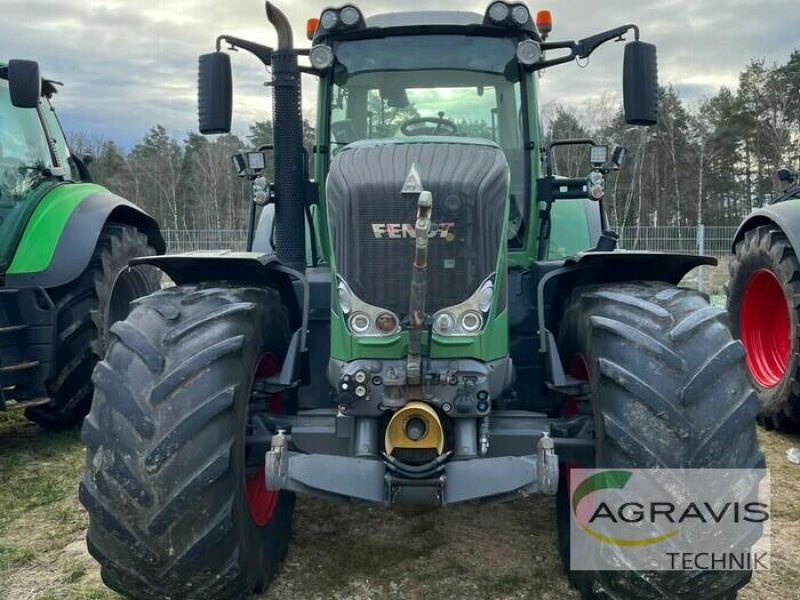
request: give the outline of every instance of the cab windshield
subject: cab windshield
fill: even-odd
[[[341,42],[335,46],[336,60],[331,93],[329,138],[333,154],[349,143],[367,139],[413,139],[433,136],[488,139],[497,144],[505,153],[510,170],[511,215],[509,233],[510,241],[521,238],[523,226],[525,181],[524,148],[526,137],[522,106],[521,72],[515,54],[517,41],[513,39],[456,35],[429,35],[425,36],[404,36]],[[415,52],[408,52],[409,45],[413,45]]]

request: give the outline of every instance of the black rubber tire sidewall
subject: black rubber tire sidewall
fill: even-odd
[[[750,379],[762,403],[758,422],[770,429],[792,429],[800,426],[800,385],[798,381],[800,340],[799,311],[793,307],[793,279],[800,274],[800,265],[793,252],[789,253],[786,248],[791,247],[784,233],[774,226],[761,226],[745,233],[745,237],[736,245],[735,256],[729,265],[730,278],[727,284],[727,309],[729,313],[731,330],[734,336],[741,340],[741,308],[748,282],[754,273],[764,269],[772,272],[781,284],[789,311],[791,326],[791,353],[785,375],[777,385],[765,388],[751,374]]]

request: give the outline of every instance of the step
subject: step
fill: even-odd
[[[53,398],[45,397],[21,401],[20,402],[12,401],[6,403],[5,409],[10,410],[22,410],[33,407],[51,405],[54,403]]]
[[[0,327],[0,335],[10,334],[19,332],[28,329],[28,325],[12,325],[10,326]]]
[[[15,288],[6,288],[0,287],[0,295],[12,295],[16,294],[20,291],[19,290]]]
[[[19,363],[5,366],[0,366],[0,374],[4,374],[15,373],[32,369],[36,368],[40,365],[40,361],[27,361]]]

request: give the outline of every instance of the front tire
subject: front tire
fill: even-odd
[[[596,464],[581,465],[590,468],[761,468],[765,465],[755,435],[755,419],[759,404],[742,360],[744,352],[740,343],[731,338],[723,310],[709,305],[702,294],[661,283],[629,283],[589,286],[576,290],[569,302],[561,325],[559,346],[563,360],[575,378],[589,379],[591,401],[582,408],[595,414]],[[569,577],[586,599],[728,599],[750,580],[750,571],[574,572]],[[557,515],[561,551],[569,571],[569,516],[566,468],[559,489]]]
[[[240,599],[264,588],[273,577],[288,548],[295,495],[287,492],[263,493],[263,456],[249,456],[246,440],[253,379],[273,374],[285,355],[290,338],[287,311],[274,290],[230,287],[226,284],[205,284],[167,289],[137,301],[129,317],[111,328],[112,340],[105,360],[97,365],[94,375],[96,390],[93,407],[83,426],[83,439],[87,447],[87,468],[80,487],[80,499],[91,516],[87,538],[89,550],[101,565],[104,583],[124,596],[138,600],[173,599]]]
[[[149,244],[147,236],[133,226],[112,223],[104,226],[89,264],[77,279],[63,286],[48,290],[57,310],[56,375],[45,384],[53,403],[27,409],[25,417],[44,428],[57,431],[77,426],[89,411],[92,395],[91,374],[95,365],[105,352],[107,328],[127,315],[130,302],[136,298],[147,295],[159,289],[159,273],[155,268],[141,267],[125,270],[130,259],[157,253]]]
[[[747,231],[735,248],[735,254],[729,265],[728,297],[727,306],[731,319],[731,328],[735,336],[742,340],[746,350],[749,375],[761,402],[761,408],[758,418],[760,424],[769,429],[787,430],[800,427],[800,358],[800,314],[795,306],[796,298],[800,297],[800,262],[786,235],[775,225],[763,225]]]

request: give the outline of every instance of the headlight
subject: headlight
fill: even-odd
[[[360,13],[355,7],[351,6],[345,6],[340,12],[340,18],[343,25],[347,27],[350,27],[358,23],[361,17]]]
[[[391,311],[368,304],[357,297],[342,278],[338,276],[337,293],[338,301],[342,314],[346,317],[347,327],[352,335],[364,337],[375,337],[395,335],[401,331],[398,317]]]
[[[344,314],[349,314],[352,309],[352,300],[353,296],[352,293],[344,282],[340,281],[338,285],[338,294],[340,306]]]
[[[320,71],[327,69],[333,64],[335,59],[333,51],[328,45],[317,45],[310,50],[309,59],[313,68]]]
[[[329,10],[324,11],[321,15],[320,19],[320,23],[325,30],[331,30],[337,26],[339,18],[337,14],[334,10]]]
[[[351,315],[348,322],[350,328],[353,333],[359,334],[363,334],[369,331],[371,323],[369,317],[365,313],[357,312]]]
[[[468,311],[461,316],[460,324],[465,333],[469,334],[473,334],[477,332],[482,328],[483,322],[483,318],[481,314],[475,311]]]
[[[526,6],[518,5],[513,8],[511,14],[514,22],[519,25],[523,25],[528,22],[530,18],[530,14]]]
[[[434,330],[437,334],[444,335],[448,335],[452,333],[456,325],[456,319],[448,312],[440,312],[435,316],[434,323]]]
[[[494,278],[496,274],[492,274],[484,280],[470,298],[460,304],[448,307],[437,312],[433,318],[433,332],[438,335],[445,336],[474,336],[480,334],[485,324],[485,317],[491,309],[495,298]]]
[[[509,6],[503,2],[497,2],[490,6],[488,12],[489,18],[496,23],[500,23],[506,21],[509,15]]]
[[[480,311],[487,313],[491,307],[494,295],[494,288],[492,280],[487,280],[481,287],[478,293],[478,304]]]

